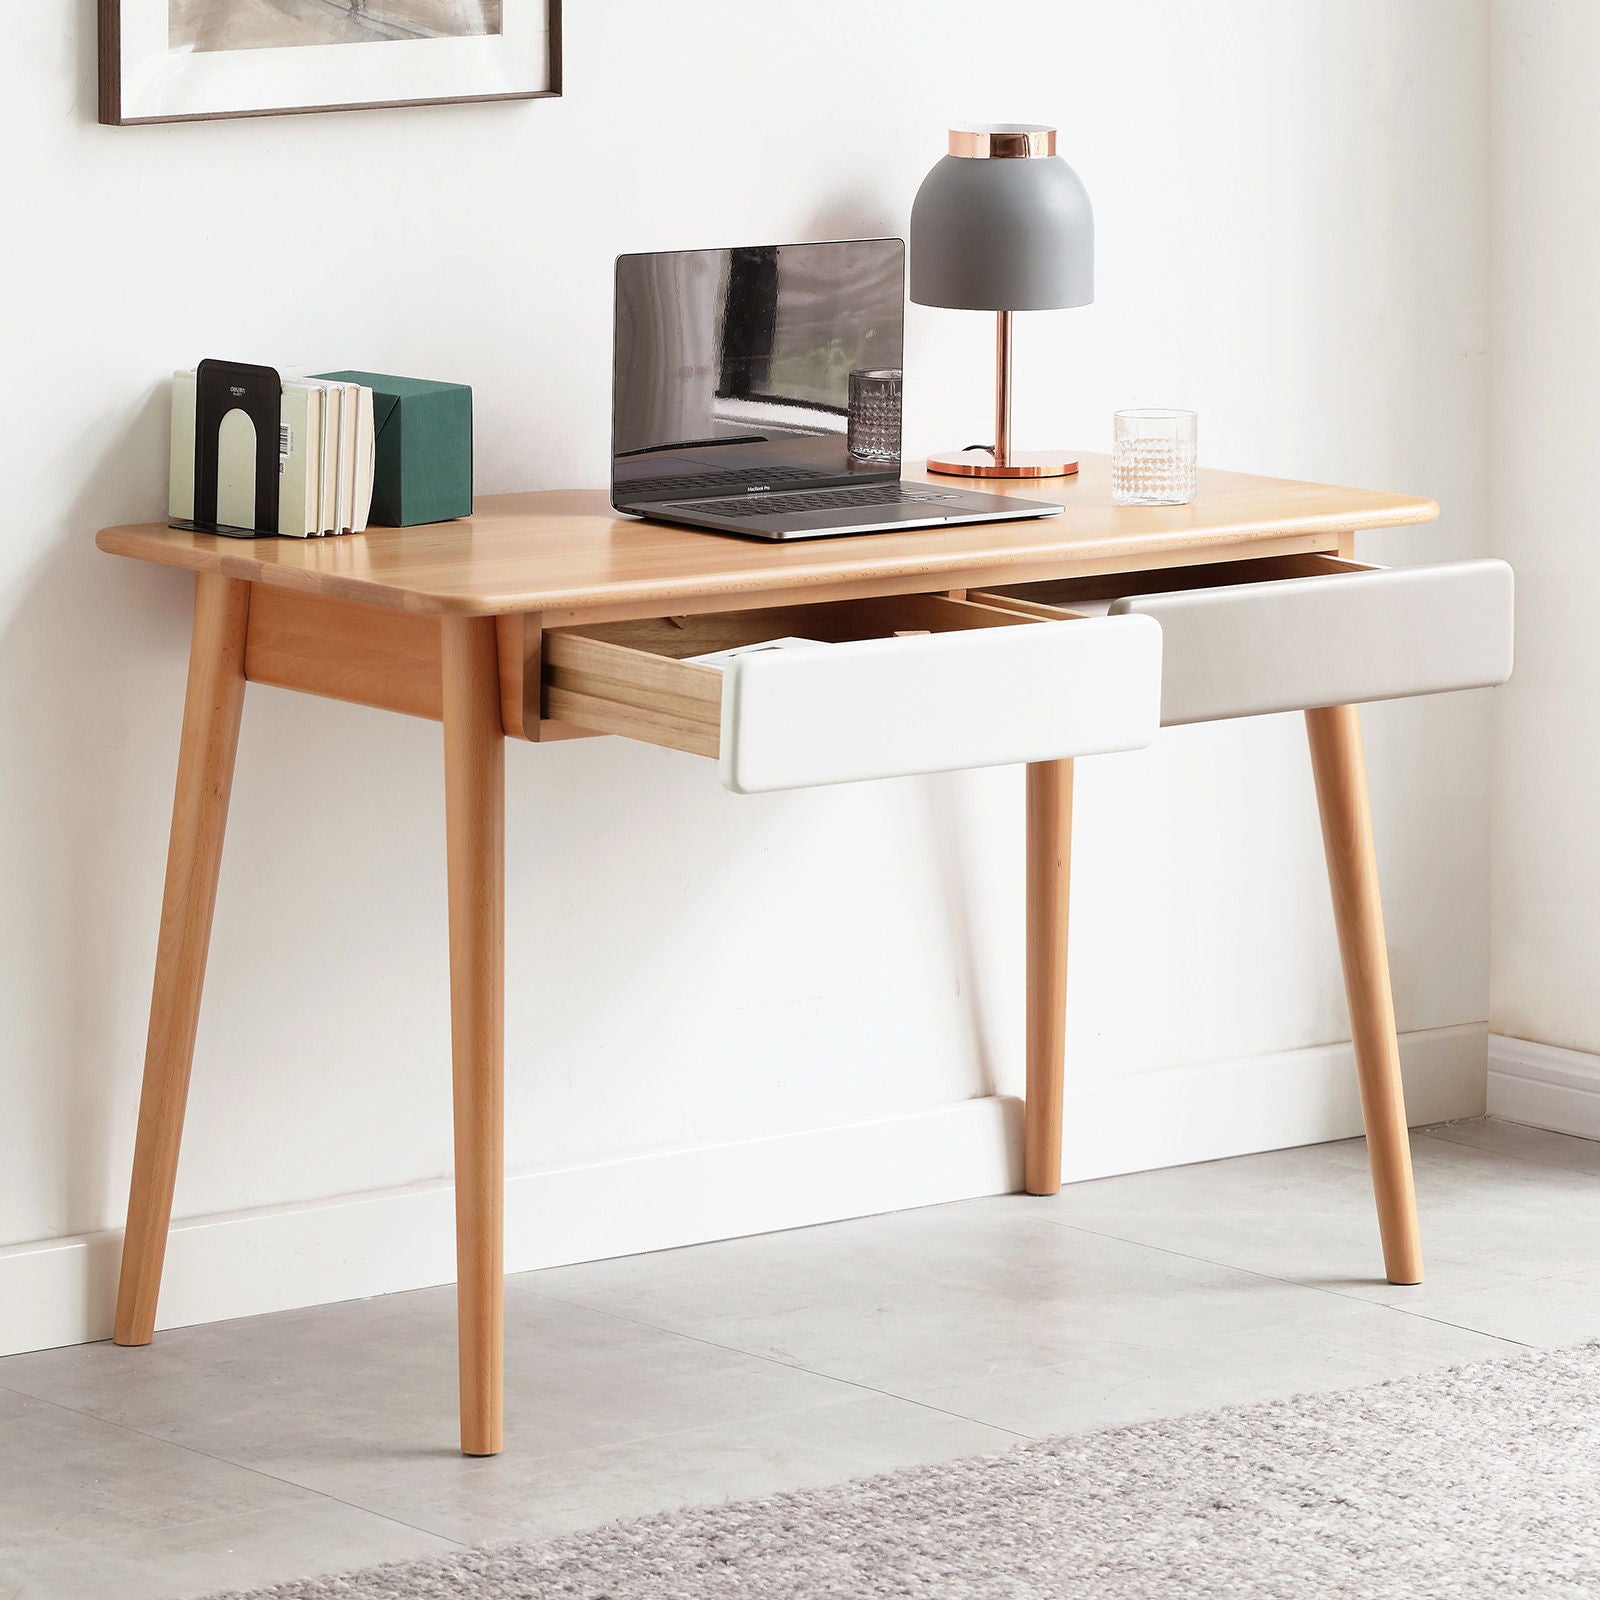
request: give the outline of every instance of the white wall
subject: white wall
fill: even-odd
[[[1496,701],[1495,813],[1496,817],[1494,1020],[1499,1031],[1600,1053],[1600,841],[1591,804],[1600,778],[1595,689],[1600,680],[1600,504],[1596,500],[1600,381],[1600,119],[1593,88],[1600,75],[1600,9],[1561,0],[1499,0],[1494,9],[1493,298],[1494,311],[1493,510],[1497,546],[1519,571],[1519,633],[1516,677]]]
[[[182,681],[189,588],[177,576],[97,554],[95,528],[163,513],[163,374],[209,353],[313,369],[354,365],[472,383],[480,492],[603,481],[607,425],[610,256],[621,249],[897,232],[952,119],[1050,118],[1097,208],[1100,298],[1092,309],[1021,319],[1017,443],[1103,448],[1116,405],[1194,405],[1210,464],[1430,494],[1446,508],[1437,526],[1369,538],[1366,555],[1404,560],[1478,554],[1485,547],[1486,15],[1458,0],[1149,0],[1140,6],[1013,0],[980,13],[954,0],[816,0],[804,7],[569,0],[564,100],[122,129],[94,125],[92,0],[20,10],[0,64],[10,186],[0,630],[6,883],[0,1240],[21,1248],[117,1225],[126,1181]],[[899,1116],[1020,1089],[1020,781],[1014,770],[756,799],[728,796],[695,759],[608,739],[510,750],[510,1169],[522,1173]],[[440,1179],[450,1163],[438,728],[251,689],[177,1207],[181,1217],[299,1204]],[[1341,1131],[1354,1112],[1330,1099],[1346,1025],[1299,719],[1173,731],[1152,751],[1082,765],[1070,1016],[1076,1171],[1148,1164]],[[1460,696],[1374,708],[1367,721],[1401,1024],[1432,1050],[1432,1113],[1469,1109],[1482,1084],[1487,698]],[[925,450],[983,434],[992,334],[984,317],[911,309],[908,446]],[[808,1159],[787,1221],[1005,1182],[925,1154],[888,1161],[872,1198]],[[107,1250],[94,1244],[71,1291],[82,1332],[98,1327]],[[355,1292],[365,1280],[333,1270],[318,1293]],[[433,1270],[400,1252],[388,1284]],[[189,1315],[238,1308],[198,1290]],[[750,1223],[730,1190],[726,1227]]]
[[[1594,815],[1600,765],[1595,686],[1600,683],[1600,507],[1596,501],[1600,386],[1600,116],[1593,89],[1600,74],[1600,10],[1576,0],[1495,0],[1492,86],[1493,523],[1496,548],[1518,568],[1517,675],[1496,700],[1494,764],[1494,950],[1492,1022],[1498,1034],[1557,1048],[1530,1051],[1513,1041],[1497,1051],[1496,1105],[1510,1115],[1600,1137],[1600,837]]]

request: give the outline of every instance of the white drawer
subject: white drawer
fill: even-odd
[[[1161,633],[1154,621],[1140,616],[1048,620],[980,604],[924,594],[556,629],[544,635],[545,714],[548,718],[717,758],[726,787],[748,793],[1133,749],[1151,742],[1159,724]],[[744,655],[719,668],[682,659],[785,635],[827,641],[826,647]]]
[[[1331,556],[1307,555],[1014,586],[973,597],[986,603],[1018,605],[1041,618],[1076,614],[1143,615],[1161,623],[1164,650],[1162,723],[1173,725],[1497,685],[1509,677],[1512,664],[1513,572],[1505,562],[1487,559],[1405,568],[1377,568]]]

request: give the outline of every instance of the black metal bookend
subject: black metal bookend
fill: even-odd
[[[193,499],[193,519],[173,523],[195,531],[245,538],[277,534],[279,524],[279,461],[282,397],[281,375],[271,367],[210,359],[198,363],[196,387]],[[218,521],[219,445],[223,421],[233,411],[242,412],[252,423],[255,438],[254,527],[243,527]]]

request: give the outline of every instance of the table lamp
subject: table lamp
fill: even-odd
[[[949,130],[949,153],[926,176],[914,202],[910,226],[910,299],[923,305],[997,312],[994,444],[941,453],[928,459],[930,472],[980,477],[1031,479],[1076,473],[1078,464],[1063,451],[1013,452],[1011,448],[1012,314],[1017,311],[1074,307],[1093,302],[1093,215],[1087,193],[1073,169],[1055,154],[1056,129],[1036,124],[992,124]]]

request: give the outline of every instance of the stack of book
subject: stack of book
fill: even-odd
[[[172,523],[192,529],[238,535],[275,534],[306,538],[363,531],[367,524],[373,493],[374,447],[373,390],[360,384],[311,378],[280,381],[273,369],[206,361],[194,370],[173,373],[169,509]]]

